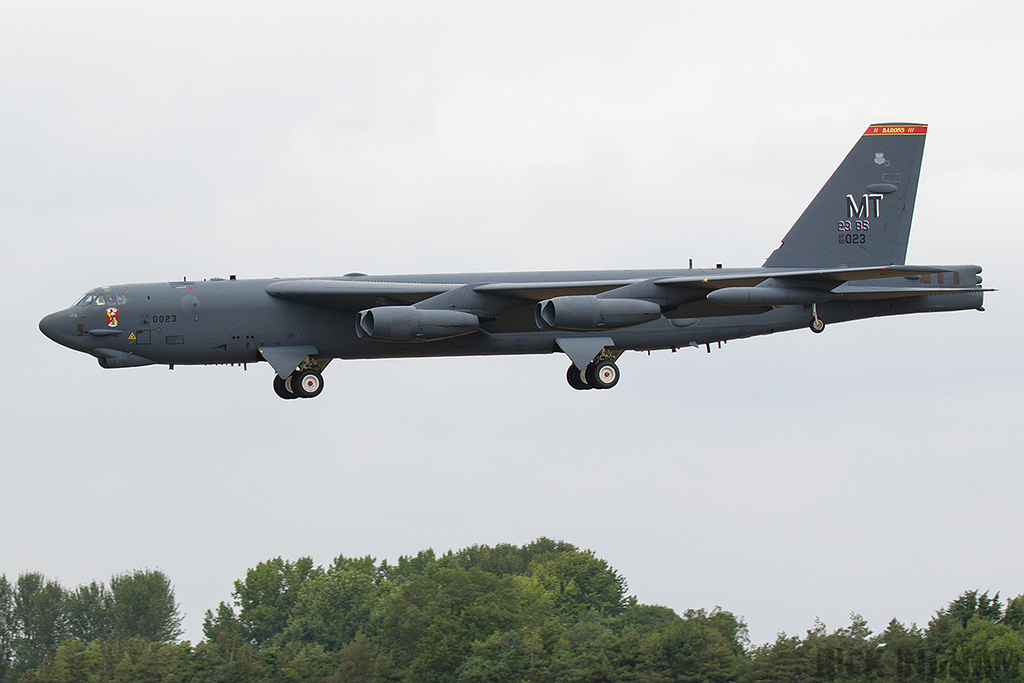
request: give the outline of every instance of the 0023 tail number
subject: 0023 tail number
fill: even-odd
[[[839,220],[837,228],[839,232],[838,239],[838,244],[862,244],[866,243],[866,234],[862,231],[866,231],[870,229],[870,224],[868,220]]]

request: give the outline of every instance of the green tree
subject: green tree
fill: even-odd
[[[14,610],[14,590],[5,575],[0,574],[0,682],[6,681],[8,674],[13,666],[15,625]]]
[[[704,681],[721,683],[737,680],[744,657],[743,645],[746,641],[746,625],[731,613],[716,608],[710,614],[704,610],[688,610],[683,618],[671,621],[657,632],[657,639],[650,642],[659,646],[651,660],[655,671],[667,673],[672,681]]]
[[[593,611],[584,615],[577,621],[563,630],[552,650],[551,659],[551,675],[553,681],[560,682],[608,681],[615,680],[619,656],[616,634],[598,612]]]
[[[499,544],[493,547],[482,545],[475,545],[454,553],[448,553],[437,561],[442,566],[456,565],[467,569],[475,567],[498,576],[511,574],[526,575],[533,560],[545,556],[549,556],[565,552],[573,552],[578,550],[574,545],[563,541],[554,541],[545,537],[541,537],[530,543],[522,546],[517,546],[510,544]]]
[[[929,623],[926,633],[926,637],[934,657],[946,647],[953,631],[957,626],[964,628],[976,616],[987,620],[998,621],[1002,615],[998,592],[994,598],[989,598],[987,592],[980,594],[977,590],[964,592],[944,609],[939,610]]]
[[[189,683],[222,682],[252,682],[273,680],[275,660],[268,656],[270,648],[263,652],[255,645],[236,639],[222,638],[216,641],[207,641],[198,643],[194,650],[192,666],[194,677]]]
[[[541,555],[531,562],[529,572],[551,599],[556,612],[569,624],[590,610],[611,615],[621,613],[627,604],[625,579],[590,551],[571,550]]]
[[[111,633],[120,638],[132,638],[136,637],[155,642],[171,642],[181,634],[181,617],[169,579],[159,570],[136,570],[132,572],[116,575],[111,579],[110,592],[112,600],[110,614]]]
[[[338,658],[341,680],[347,683],[375,683],[384,679],[385,674],[389,668],[386,661],[380,655],[378,646],[365,637],[362,632],[358,632],[353,640],[341,648]]]
[[[228,604],[220,602],[215,615],[210,609],[205,614],[203,629],[206,639],[211,642],[244,643],[250,642],[245,628],[241,623],[234,611]]]
[[[935,680],[943,682],[986,683],[1000,681],[1024,681],[1024,634],[987,617],[975,616],[965,626],[957,622],[949,633],[946,645],[937,655]]]
[[[235,581],[235,589],[232,595],[238,611],[237,615],[232,607],[222,602],[215,614],[208,610],[204,622],[204,633],[209,640],[217,640],[223,637],[231,638],[243,633],[246,641],[261,646],[269,643],[283,632],[287,625],[293,608],[304,585],[313,578],[322,574],[322,570],[314,567],[312,559],[308,557],[301,558],[295,562],[285,561],[280,557],[257,564],[254,569],[248,570],[245,580]]]
[[[78,640],[70,640],[59,647],[52,658],[48,658],[41,666],[29,672],[21,679],[21,683],[90,683],[94,681],[130,681],[137,683],[195,683],[192,647],[187,643],[163,643],[150,641],[140,638],[126,640],[96,641],[86,644]]]
[[[69,591],[66,596],[67,637],[87,642],[107,639],[112,633],[113,596],[103,583],[94,582],[80,586],[73,592]]]
[[[457,679],[458,683],[518,683],[525,680],[531,680],[529,674],[530,664],[524,639],[520,631],[511,630],[503,632],[495,632],[485,639],[472,643],[470,654],[459,668]]]
[[[811,683],[821,679],[817,676],[813,652],[803,639],[798,636],[788,636],[784,633],[780,633],[774,642],[754,649],[751,654],[753,658],[744,668],[739,679],[745,683]],[[824,626],[816,625],[815,629],[808,632],[808,638],[824,635]]]
[[[849,627],[838,629],[830,634],[825,634],[823,629],[810,634],[807,642],[814,654],[816,670],[819,676],[826,680],[849,681],[869,680],[876,675],[879,664],[877,658],[877,648],[872,633],[863,617],[855,613],[850,615],[851,623]]]
[[[889,623],[886,629],[877,639],[879,648],[878,661],[881,675],[884,679],[906,683],[917,683],[931,680],[932,663],[924,632],[914,624],[907,628],[894,618]]]
[[[66,627],[65,612],[65,591],[57,581],[48,580],[40,573],[26,573],[19,576],[14,589],[13,602],[14,632],[13,645],[15,663],[11,674],[17,675],[40,664],[46,655],[55,651],[65,634]]]
[[[1001,622],[1016,630],[1024,630],[1024,595],[1020,595],[1010,601],[1009,599]]]
[[[372,558],[348,560],[340,556],[327,573],[316,576],[309,580],[300,591],[284,634],[284,640],[317,643],[331,650],[336,650],[353,640],[358,632],[372,633],[371,615],[376,603],[380,573]]]
[[[289,643],[280,648],[276,665],[277,679],[286,683],[326,683],[339,681],[338,668],[334,656],[318,644],[294,643]]]
[[[382,565],[382,580],[395,585],[400,585],[410,580],[414,577],[431,573],[438,568],[438,562],[432,549],[420,551],[416,556],[400,556],[396,565],[387,565],[386,561]]]
[[[390,594],[381,608],[380,636],[382,647],[388,651],[396,666],[408,679],[423,683],[452,680],[470,651],[472,642],[484,640],[494,633],[538,625],[550,612],[550,604],[535,580],[520,576],[499,577],[477,568],[445,567],[415,576]]]

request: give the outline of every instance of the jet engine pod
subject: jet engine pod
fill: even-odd
[[[553,329],[583,331],[622,328],[657,320],[661,315],[661,308],[658,304],[645,300],[600,298],[596,296],[563,296],[539,302],[535,310],[536,325],[541,329]]]
[[[826,290],[792,287],[774,287],[759,286],[755,287],[728,287],[712,291],[707,294],[707,299],[718,304],[734,306],[745,306],[756,305],[775,306],[799,304],[803,305],[820,303],[838,298],[836,294]]]
[[[448,310],[422,310],[412,306],[385,306],[364,310],[358,313],[356,320],[356,331],[359,338],[392,341],[424,341],[450,338],[472,333],[479,329],[479,320],[476,315],[462,311]]]

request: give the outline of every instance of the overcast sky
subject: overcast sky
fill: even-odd
[[[831,631],[859,612],[877,632],[892,618],[924,625],[936,610],[970,588],[1024,594],[1021,344],[1024,303],[1019,288],[1024,102],[1024,7],[1020,2],[766,3],[517,2],[496,3],[5,2],[0,5],[0,259],[8,291],[0,299],[0,352],[6,362],[0,422],[0,574],[40,571],[70,586],[145,566],[167,572],[185,613],[186,638],[200,640],[203,611],[230,597],[233,581],[263,559],[309,555],[324,565],[340,554],[396,560],[399,555],[552,537],[592,550],[622,572],[639,601],[676,609],[722,607],[746,618],[755,644],[806,631],[819,616]],[[721,350],[624,354],[614,392],[576,392],[564,382],[565,356],[334,362],[325,374],[326,390],[316,401],[282,401],[272,392],[270,366],[101,369],[94,359],[51,343],[37,329],[38,320],[99,285],[191,278],[550,269],[760,265],[870,122],[919,121],[930,125],[908,259],[915,264],[979,264],[985,268],[986,310],[871,320],[733,342]]]

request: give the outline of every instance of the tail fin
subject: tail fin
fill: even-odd
[[[765,267],[849,267],[905,264],[913,210],[927,129],[925,124],[888,123],[871,125],[786,235],[781,245],[764,263]]]

